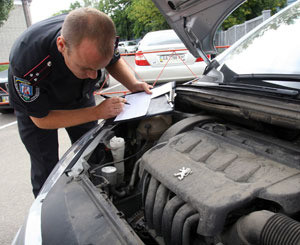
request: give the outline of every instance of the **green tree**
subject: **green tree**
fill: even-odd
[[[70,5],[69,9],[62,10],[52,15],[55,15],[53,16],[57,15],[67,13],[75,9],[83,7],[97,7],[99,3],[99,1],[95,0],[83,0],[83,4],[82,4],[78,1],[76,1],[70,4]]]
[[[150,31],[154,31],[159,30],[168,29],[169,27],[166,21],[159,11],[158,9],[151,0],[132,0],[132,4],[131,5],[127,10],[128,17],[133,23],[133,31],[136,37],[138,37]]]
[[[117,33],[121,38],[122,39],[129,39],[134,36],[133,35],[132,28],[132,23],[127,17],[126,9],[131,2],[131,0],[84,0],[82,4],[78,1],[71,3],[69,9],[65,10],[62,10],[57,13],[53,14],[56,15],[64,13],[67,13],[77,8],[86,7],[93,7],[107,14],[111,17],[115,24],[116,25]]]
[[[1,27],[6,20],[7,20],[9,13],[13,6],[13,0],[0,0],[0,25]]]
[[[84,0],[82,5],[79,1],[77,1],[71,4],[69,10],[62,10],[54,15],[65,13],[77,8],[89,6],[96,8],[110,16],[114,22],[116,27],[117,33],[120,36],[121,40],[127,40],[135,38],[140,37],[147,32],[152,31],[170,28],[164,18],[156,7],[151,0]]]
[[[265,10],[271,10],[272,15],[282,8],[286,5],[286,0],[250,0],[252,1],[247,1],[236,10],[223,22],[222,27],[225,30],[236,24],[240,24],[246,21],[254,18],[260,15],[261,15],[262,11]]]
[[[134,34],[132,30],[133,26],[133,21],[128,18],[128,9],[129,9],[132,2],[131,0],[101,0],[103,1],[99,1],[98,9],[109,15],[111,17],[115,24],[117,32],[117,35],[122,39],[128,40],[133,38]]]
[[[59,12],[53,14],[53,16],[59,15],[61,14],[68,13],[73,10],[78,8],[82,7],[81,3],[77,1],[73,2],[75,3],[71,3],[69,9],[60,10]]]
[[[8,69],[8,65],[0,65],[0,72]]]

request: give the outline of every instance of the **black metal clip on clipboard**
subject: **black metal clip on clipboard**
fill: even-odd
[[[147,117],[162,114],[169,113],[173,111],[174,109],[175,89],[175,82],[172,82],[172,86],[170,91],[155,98],[151,99],[151,101],[146,115]]]

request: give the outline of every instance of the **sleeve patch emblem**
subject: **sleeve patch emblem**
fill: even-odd
[[[32,102],[38,98],[40,93],[40,90],[38,86],[34,86],[28,81],[22,78],[21,78],[14,76],[14,85],[17,92],[20,98],[25,102]]]

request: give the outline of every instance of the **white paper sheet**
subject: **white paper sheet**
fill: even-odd
[[[169,93],[172,89],[172,82],[168,82],[170,83],[167,83],[163,85],[158,86],[152,89],[151,92],[152,90],[151,98],[154,98],[166,93]]]
[[[148,110],[151,99],[151,95],[144,92],[139,93],[131,94],[125,96],[125,97],[127,101],[130,105],[125,104],[124,107],[123,111],[116,117],[114,121],[119,121],[134,118],[140,117],[146,115],[146,114]]]

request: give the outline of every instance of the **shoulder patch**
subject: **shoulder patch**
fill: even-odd
[[[38,86],[34,86],[30,81],[14,76],[14,85],[17,92],[20,98],[25,102],[32,102],[38,98],[40,94],[40,89]]]

